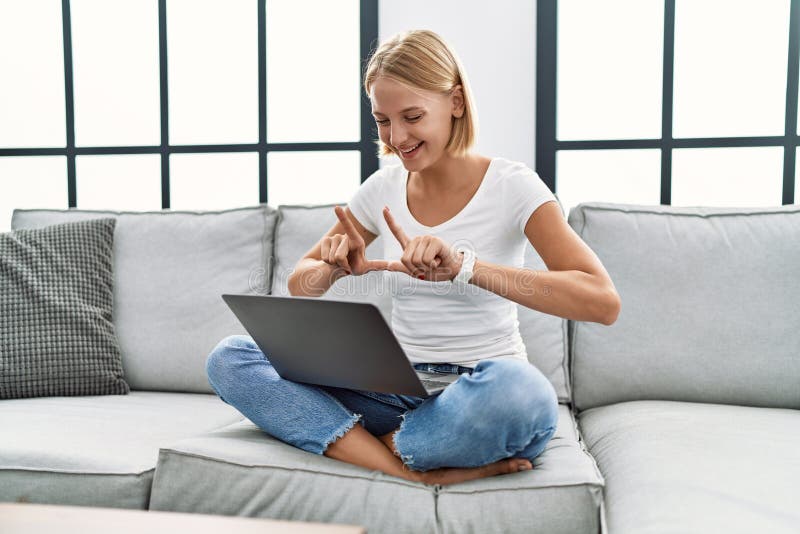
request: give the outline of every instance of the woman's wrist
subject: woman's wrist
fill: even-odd
[[[460,258],[459,267],[455,274],[451,279],[452,284],[465,285],[469,282],[473,275],[473,271],[476,259],[475,253],[470,249],[464,248],[460,248],[457,250]]]
[[[464,260],[464,256],[462,252],[456,252],[454,255],[456,265],[453,273],[451,273],[450,281],[453,282],[459,273],[463,265]]]
[[[346,270],[336,265],[332,265],[321,260],[309,259],[305,259],[300,261],[296,266],[296,270],[289,278],[288,282],[290,294],[298,296],[308,296],[317,297],[323,295],[338,279],[347,275]]]

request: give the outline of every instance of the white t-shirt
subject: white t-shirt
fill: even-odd
[[[425,226],[414,218],[407,206],[407,187],[408,171],[400,164],[384,167],[374,172],[357,190],[348,205],[353,215],[369,231],[384,238],[383,260],[399,260],[403,249],[388,227],[382,212],[384,205],[388,206],[395,220],[410,238],[421,235],[435,235],[451,246],[464,245],[475,251],[476,258],[490,263],[522,268],[527,240],[524,228],[531,214],[543,203],[558,200],[537,174],[523,163],[495,156],[491,162],[477,191],[464,208],[452,218],[434,227]],[[447,281],[435,282],[417,279],[401,272],[383,271],[392,295],[392,329],[411,363],[451,363],[473,368],[482,360],[500,357],[513,357],[527,360],[526,350],[519,332],[517,303],[471,284],[464,288]]]

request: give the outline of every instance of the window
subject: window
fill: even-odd
[[[798,75],[800,24],[800,1],[710,0],[604,0],[596,3],[573,0],[540,0],[537,5],[537,114],[536,169],[560,198],[565,210],[587,201],[674,205],[767,206],[800,202],[796,197],[796,159],[798,144]]]
[[[44,0],[33,7],[24,2],[0,3],[0,69],[6,82],[0,86],[0,231],[9,228],[12,209],[36,207],[135,210],[172,209],[223,209],[260,203],[344,203],[379,164],[374,141],[378,134],[361,84],[362,70],[378,38],[377,2],[369,0],[258,0],[171,0],[103,2],[98,0]]]

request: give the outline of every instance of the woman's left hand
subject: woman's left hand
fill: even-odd
[[[400,261],[405,268],[390,268],[389,270],[400,271],[412,276],[429,281],[452,281],[460,270],[463,259],[463,255],[454,251],[446,242],[436,236],[426,235],[409,238],[393,218],[387,206],[382,211],[390,229],[401,245],[403,252]]]

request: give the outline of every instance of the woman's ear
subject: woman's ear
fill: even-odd
[[[461,85],[457,85],[451,90],[452,112],[453,116],[459,118],[463,116],[465,110],[465,106],[463,92]]]

